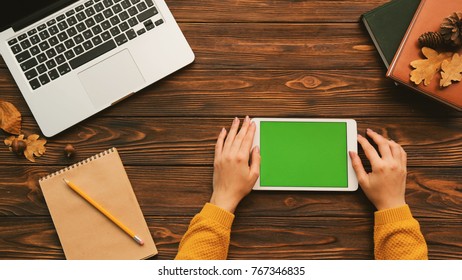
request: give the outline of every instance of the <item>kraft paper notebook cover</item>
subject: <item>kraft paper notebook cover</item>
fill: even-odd
[[[420,0],[393,0],[365,13],[361,15],[361,19],[365,27],[385,65],[388,68],[414,15],[416,10],[420,3]]]
[[[157,254],[157,250],[120,157],[115,147],[94,156],[44,177],[39,180],[40,185],[52,218],[67,260],[72,260],[76,259],[81,260],[91,259],[102,260],[118,259],[127,260],[145,259]],[[79,188],[139,236],[146,243],[140,247],[132,238],[69,187],[63,180],[64,178],[79,186]]]
[[[424,33],[430,31],[438,31],[443,19],[455,12],[462,11],[462,1],[446,0],[422,0],[420,4],[393,60],[389,68],[386,76],[397,82],[425,95],[450,106],[458,110],[462,110],[462,83],[457,82],[445,88],[440,88],[440,82],[441,76],[438,72],[433,78],[429,85],[425,86],[423,82],[417,86],[410,80],[410,72],[414,69],[409,65],[413,60],[425,59],[419,47],[418,40],[419,36]]]

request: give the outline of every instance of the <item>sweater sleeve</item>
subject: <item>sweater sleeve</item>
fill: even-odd
[[[201,211],[201,212],[194,217],[191,222],[187,231],[180,242],[178,254],[175,258],[177,260],[222,260],[227,259],[231,228],[234,218],[233,214],[214,205],[207,202]]]
[[[420,227],[418,221],[414,219],[408,205],[405,205],[400,207],[375,212],[374,243],[374,253],[376,259],[400,259],[417,260],[428,259],[428,251],[426,242],[420,230]]]

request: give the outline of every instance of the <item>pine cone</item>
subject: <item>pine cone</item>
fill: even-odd
[[[454,47],[458,47],[462,46],[462,12],[454,12],[453,14],[443,20],[443,22],[440,26],[440,32],[442,35],[444,39],[447,44]]]
[[[445,41],[443,35],[439,32],[427,32],[423,34],[417,39],[421,48],[424,47],[428,47],[434,49],[436,49],[441,48],[445,46]]]

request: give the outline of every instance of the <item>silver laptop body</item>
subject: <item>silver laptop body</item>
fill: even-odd
[[[0,52],[44,135],[48,137],[55,135],[183,67],[194,61],[194,54],[167,6],[163,0],[88,0],[81,1],[63,0],[54,0],[46,9],[48,14],[37,21],[37,14],[23,19],[19,24],[3,27],[0,36]]]

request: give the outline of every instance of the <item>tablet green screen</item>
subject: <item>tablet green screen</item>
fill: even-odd
[[[260,127],[261,170],[260,177],[260,186],[296,187],[348,187],[347,130],[347,124],[342,122],[273,122],[261,121]]]

